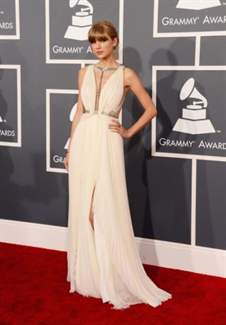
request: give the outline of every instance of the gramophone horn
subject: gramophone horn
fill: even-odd
[[[201,100],[203,103],[204,107],[207,107],[208,101],[207,103],[207,99],[195,88],[195,82],[194,78],[189,78],[184,84],[180,92],[180,99],[183,100],[187,99],[188,98],[192,98]]]

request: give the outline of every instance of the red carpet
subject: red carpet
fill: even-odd
[[[113,310],[108,303],[103,304],[100,299],[84,297],[76,293],[69,294],[69,284],[66,280],[66,253],[55,251],[9,244],[0,244],[0,325],[31,325],[35,324],[46,325],[70,324],[93,325],[141,324],[156,325],[160,324],[169,325],[173,324],[180,325],[190,324],[195,325],[203,324],[208,325],[226,325],[226,279],[196,274],[187,272],[145,265],[145,269],[148,274],[159,286],[173,294],[173,298],[157,308],[142,304],[135,305],[126,310]]]

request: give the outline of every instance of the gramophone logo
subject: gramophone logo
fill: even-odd
[[[206,117],[207,113],[207,109],[208,103],[207,99],[195,88],[195,82],[194,78],[189,78],[184,84],[180,92],[180,100],[182,101],[187,100],[192,103],[185,106],[182,110],[182,118],[179,118],[173,128],[173,131],[195,135],[199,134],[214,133],[216,132],[213,126],[211,121]]]
[[[19,39],[20,37],[20,17],[19,10],[20,12],[19,5],[19,0],[1,0],[0,3],[0,39],[6,39],[4,40],[11,39]]]
[[[69,39],[79,40],[83,41],[88,39],[88,32],[93,22],[93,7],[92,5],[89,1],[85,0],[70,0],[69,5],[69,7],[74,9],[74,13],[72,17],[72,25],[68,26],[68,27],[64,36],[64,38]]]
[[[72,108],[70,112],[69,118],[70,122],[72,122],[75,114],[77,110],[77,102]],[[64,147],[65,150],[67,150],[69,146],[70,138],[71,137],[69,137]]]
[[[179,0],[177,4],[176,8],[182,9],[195,10],[201,10],[216,7],[221,6],[221,1],[219,0]]]
[[[99,0],[45,0],[46,44],[46,63],[67,64],[79,64],[87,62],[93,63],[95,59],[90,43],[88,41],[88,33],[90,29],[95,21],[103,18],[111,21],[116,26],[120,33],[122,33],[123,21],[123,4],[124,0],[111,0],[107,1]],[[121,63],[122,60],[122,52],[121,50],[122,44],[121,42],[118,52],[118,58]],[[59,12],[61,19],[59,22]]]
[[[0,123],[6,123],[6,119],[4,119],[1,115],[0,117]]]

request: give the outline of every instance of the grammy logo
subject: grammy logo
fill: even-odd
[[[74,8],[74,14],[72,17],[72,25],[68,26],[68,27],[65,33],[64,38],[78,40],[87,40],[88,38],[88,32],[91,26],[92,26],[93,18],[93,7],[91,3],[87,0],[70,0],[69,5],[70,8]],[[75,10],[78,9],[77,11]]]
[[[221,1],[219,0],[179,0],[177,4],[176,8],[182,9],[199,10],[206,9],[214,7],[221,6]]]
[[[195,82],[194,78],[189,78],[184,84],[180,92],[180,100],[183,101],[187,99],[191,101],[192,100],[192,104],[188,104],[185,108],[182,109],[182,118],[179,118],[173,128],[173,132],[174,131],[191,134],[197,134],[214,133],[216,132],[210,120],[206,118],[206,108],[208,105],[207,99],[195,88]]]

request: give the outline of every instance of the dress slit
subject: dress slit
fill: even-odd
[[[91,198],[90,206],[89,207],[89,211],[88,218],[90,218],[90,216],[92,210],[92,224],[90,219],[89,220],[89,221],[94,232],[95,228],[94,230],[94,198],[96,186],[96,182],[93,186],[91,193],[92,193]]]

